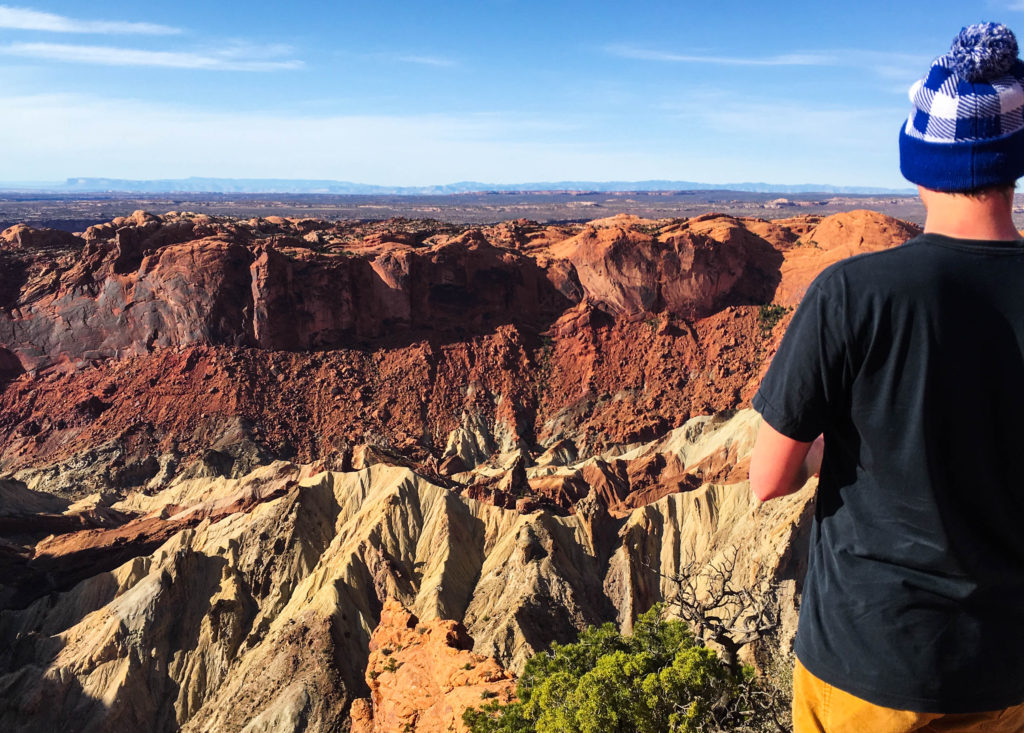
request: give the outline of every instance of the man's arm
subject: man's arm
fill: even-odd
[[[762,420],[751,458],[750,477],[751,488],[759,500],[764,501],[793,493],[802,487],[810,477],[819,472],[823,453],[823,435],[812,442],[797,441],[780,433]]]

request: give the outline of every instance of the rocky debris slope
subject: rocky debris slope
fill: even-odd
[[[728,561],[734,581],[750,589],[777,584],[775,644],[789,638],[803,567],[810,493],[756,506],[744,481],[757,420],[745,407],[792,310],[814,273],[840,257],[894,245],[914,232],[907,225],[867,211],[769,222],[716,215],[660,222],[624,217],[547,228],[523,220],[477,229],[402,220],[372,224],[272,218],[245,220],[138,212],[75,236],[14,226],[0,237],[0,728],[108,730],[327,731],[345,727],[354,699],[359,720],[378,729],[400,719],[422,731],[455,719],[468,700],[451,662],[471,650],[517,672],[530,655],[593,624],[614,620],[628,631],[637,614],[678,594],[683,577]],[[424,644],[371,652],[371,632],[395,635],[403,617],[395,600],[426,629]],[[450,679],[413,700],[396,700],[395,685]]]
[[[383,453],[402,458],[428,475],[452,477],[497,452],[526,451],[528,462],[559,440],[569,440],[581,455],[599,453],[605,446],[649,440],[695,416],[743,405],[775,334],[763,308],[773,302],[786,307],[818,268],[844,254],[892,246],[911,232],[905,224],[866,211],[769,223],[714,215],[660,223],[626,216],[559,228],[515,222],[489,228],[457,230],[423,222],[388,222],[370,225],[273,218],[241,221],[186,214],[137,214],[89,229],[80,238],[17,227],[19,246],[0,249],[0,471],[35,489],[76,499],[91,493],[154,490],[177,474],[239,476],[271,460],[327,461],[326,466],[348,467]]]

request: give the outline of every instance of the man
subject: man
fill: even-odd
[[[900,135],[901,171],[917,185],[927,212],[924,234],[895,249],[855,257],[828,268],[810,286],[752,404],[764,419],[751,462],[751,486],[762,501],[793,492],[821,468],[796,647],[798,664],[794,674],[794,723],[796,732],[1024,731],[1024,460],[1024,244],[1011,219],[1015,179],[1024,174],[1024,71],[1013,34],[1002,25],[982,24],[963,29],[948,52],[910,90],[914,108]]]

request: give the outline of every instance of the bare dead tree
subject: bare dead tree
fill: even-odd
[[[776,587],[769,579],[759,579],[754,587],[743,587],[734,581],[735,568],[738,549],[734,547],[731,552],[721,559],[700,568],[694,560],[681,568],[678,573],[667,574],[645,562],[641,564],[676,586],[675,594],[666,599],[667,605],[676,609],[680,617],[689,623],[698,642],[705,645],[712,642],[719,648],[724,662],[734,675],[740,672],[738,653],[743,647],[759,639],[779,626]]]
[[[676,591],[666,597],[666,604],[690,625],[696,642],[703,645],[713,644],[720,650],[723,663],[737,680],[743,680],[736,689],[729,692],[715,709],[703,728],[708,731],[755,731],[772,730],[784,732],[791,730],[788,714],[790,682],[776,678],[786,675],[783,668],[791,673],[791,663],[783,662],[778,669],[767,670],[769,679],[750,678],[742,674],[739,658],[739,650],[778,628],[780,623],[776,585],[770,579],[760,578],[751,585],[741,586],[735,579],[738,548],[734,547],[721,559],[702,566],[695,561],[688,562],[676,573],[666,573],[642,560],[642,565],[671,583]],[[755,727],[739,721],[760,721]]]

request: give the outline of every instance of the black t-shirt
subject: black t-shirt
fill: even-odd
[[[927,234],[891,250],[854,257],[827,268],[810,286],[754,399],[754,407],[775,430],[794,439],[807,442],[824,432],[825,448],[796,644],[797,656],[812,674],[854,695],[883,706],[926,712],[976,712],[1024,702],[1024,250],[1024,242],[984,242]]]

